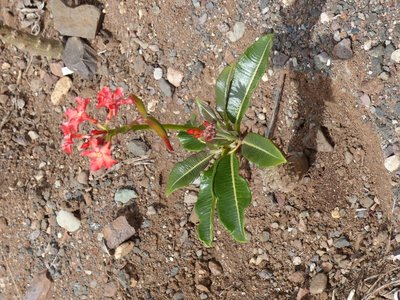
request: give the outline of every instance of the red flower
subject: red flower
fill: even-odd
[[[186,132],[191,135],[192,135],[196,138],[198,139],[199,138],[203,136],[203,130],[195,128],[190,128],[192,129],[188,129]]]
[[[99,92],[97,96],[97,100],[98,102],[96,107],[99,108],[104,107],[108,109],[107,121],[108,120],[117,115],[118,111],[120,105],[125,104],[133,104],[133,103],[132,99],[123,99],[123,90],[120,86],[113,92],[107,87],[103,87],[101,91]]]
[[[72,150],[74,134],[73,133],[71,130],[71,128],[69,125],[69,123],[63,123],[61,127],[62,130],[64,135],[62,143],[62,148],[64,152],[68,154],[72,154]]]
[[[67,109],[66,114],[66,115],[68,119],[68,125],[72,127],[74,131],[78,131],[79,126],[82,122],[87,121],[89,121],[95,124],[97,124],[97,120],[90,118],[86,112],[86,108],[88,104],[91,100],[90,98],[85,98],[76,97],[75,100],[76,100],[78,104],[76,108],[77,109]]]
[[[107,169],[111,168],[117,161],[111,158],[111,142],[104,142],[101,138],[96,139],[92,138],[89,142],[91,149],[82,152],[82,155],[91,158],[90,167],[91,171],[97,171],[103,167]]]
[[[210,141],[214,139],[216,134],[215,127],[215,125],[207,121],[204,121],[203,124],[204,128],[205,126],[204,130],[203,130],[196,128],[191,128],[186,131],[188,134],[192,135],[196,138],[198,139],[202,137],[204,137],[205,141]]]

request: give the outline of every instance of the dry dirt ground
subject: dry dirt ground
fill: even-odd
[[[309,299],[345,299],[354,291],[354,299],[392,299],[399,288],[399,262],[392,259],[399,246],[399,210],[393,204],[393,188],[399,178],[388,173],[383,166],[384,154],[372,112],[359,102],[360,93],[367,93],[376,103],[391,105],[394,99],[385,97],[387,86],[397,86],[399,73],[395,66],[390,67],[391,75],[387,82],[370,75],[371,58],[361,47],[367,34],[352,35],[354,56],[347,60],[333,59],[328,71],[315,70],[312,58],[323,50],[333,57],[333,28],[318,21],[322,11],[338,15],[338,9],[352,11],[337,1],[296,1],[222,1],[101,1],[104,17],[99,34],[90,43],[99,55],[99,70],[92,80],[86,80],[75,74],[70,75],[74,86],[58,106],[51,104],[50,96],[58,79],[50,70],[51,60],[21,51],[10,45],[0,44],[0,64],[1,68],[0,97],[0,299],[21,299],[38,272],[47,268],[52,279],[52,299]],[[263,134],[271,114],[271,100],[281,72],[287,73],[276,129],[272,138],[285,153],[305,152],[311,165],[301,180],[287,180],[280,169],[268,171],[251,168],[249,174],[254,200],[246,215],[249,243],[237,244],[218,225],[214,248],[205,248],[197,239],[192,215],[193,205],[184,201],[185,197],[196,194],[198,188],[194,185],[167,198],[164,194],[166,180],[171,167],[186,156],[173,136],[174,153],[168,153],[158,139],[150,133],[122,136],[114,149],[115,157],[122,163],[109,172],[89,174],[88,161],[78,154],[67,156],[60,150],[61,135],[60,128],[66,109],[74,104],[74,96],[94,97],[101,86],[122,86],[126,92],[135,92],[154,110],[153,114],[166,123],[177,122],[184,123],[195,109],[194,99],[198,97],[213,103],[213,84],[220,70],[258,37],[270,29],[277,31],[275,50],[285,53],[290,60],[281,64],[275,62],[258,88],[243,127]],[[126,215],[135,226],[134,249],[120,260],[105,248],[101,229],[120,215]],[[152,74],[159,66],[166,74],[168,66],[180,70],[185,78],[169,97]],[[81,220],[81,229],[70,234],[56,223],[56,213],[62,209],[73,212]],[[315,151],[313,127],[321,125],[333,148],[330,152]],[[139,196],[124,207],[114,201],[114,194],[121,187],[133,188]],[[134,157],[126,146],[134,138],[144,140],[150,149],[144,156]],[[45,9],[41,35],[58,39],[50,13]],[[236,42],[231,42],[226,33],[239,21],[246,23],[245,35]],[[131,108],[125,108],[119,122],[127,122],[136,115]],[[14,15],[16,1],[0,1]],[[265,20],[260,5],[270,3],[269,17]],[[349,16],[341,15],[335,20],[344,28]],[[282,29],[284,24],[302,29],[297,32]],[[320,289],[317,294],[307,295],[310,287]],[[389,11],[392,3],[383,1]],[[322,277],[327,283],[317,282]]]

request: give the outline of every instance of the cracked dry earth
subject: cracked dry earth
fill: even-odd
[[[104,18],[96,37],[88,41],[98,55],[98,70],[90,81],[76,74],[69,75],[72,85],[67,95],[55,106],[50,99],[60,75],[55,71],[63,62],[31,55],[8,44],[0,44],[1,81],[0,86],[0,299],[22,299],[31,286],[49,284],[52,299],[393,299],[400,287],[399,263],[400,235],[398,171],[384,169],[387,158],[399,155],[399,62],[393,54],[400,46],[399,12],[394,1],[222,1],[87,1],[103,10]],[[272,112],[272,98],[281,74],[287,73],[273,140],[290,157],[302,157],[308,163],[299,176],[288,173],[288,167],[262,171],[251,166],[247,171],[253,193],[253,202],[246,214],[246,227],[250,240],[247,244],[236,244],[218,224],[214,248],[205,248],[196,237],[193,207],[198,188],[196,184],[167,198],[164,193],[167,176],[173,164],[185,157],[174,134],[172,140],[176,152],[168,153],[153,134],[133,134],[121,137],[114,150],[114,157],[121,163],[109,171],[90,173],[87,160],[79,155],[67,156],[60,150],[61,135],[60,128],[65,110],[73,105],[75,96],[94,97],[101,86],[121,87],[142,97],[153,114],[166,123],[185,122],[195,110],[195,97],[214,103],[213,85],[221,69],[236,58],[258,37],[272,30],[276,33],[271,67],[263,78],[244,121],[244,129],[264,134]],[[122,254],[106,247],[102,229],[122,215],[135,230]],[[30,32],[17,17],[18,1],[0,1],[2,12],[0,19],[12,27]],[[46,2],[40,17],[40,35],[61,40]],[[77,231],[69,232],[60,226],[56,218],[60,211],[72,212],[80,227]],[[125,107],[119,121],[124,123],[137,116],[132,108]],[[118,193],[128,190],[132,199],[124,205],[115,201]],[[181,79],[174,85],[168,75],[172,68]],[[50,281],[36,275],[46,269]]]

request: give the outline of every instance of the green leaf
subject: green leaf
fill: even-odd
[[[180,131],[177,136],[183,148],[189,151],[199,151],[203,150],[206,146],[206,144],[202,142],[198,139],[191,135],[183,131]]]
[[[183,161],[176,164],[173,168],[168,179],[166,191],[166,195],[168,196],[176,190],[186,186],[193,182],[199,175],[202,170],[205,169],[211,159],[214,155],[205,151],[194,154]]]
[[[240,123],[247,109],[250,104],[250,100],[253,92],[257,86],[261,78],[268,66],[268,61],[273,42],[273,34],[269,34],[260,38],[249,47],[240,58],[236,66],[229,94],[227,106],[227,112],[229,119],[235,124],[235,128],[238,132],[240,129]]]
[[[252,133],[248,133],[242,142],[241,151],[242,155],[251,162],[260,167],[271,167],[286,163],[286,159],[277,147],[268,139],[260,135]]]
[[[197,226],[197,231],[199,238],[206,246],[211,247],[214,236],[214,215],[215,205],[217,200],[213,192],[213,185],[216,165],[214,165],[203,173],[201,179],[200,188],[197,201],[195,205],[195,211],[199,219],[199,223]]]
[[[219,219],[224,226],[231,234],[236,241],[242,242],[246,242],[246,239],[244,227],[244,210],[247,208],[251,201],[251,193],[247,181],[240,177],[239,172],[239,162],[234,152],[232,154],[222,157],[217,165],[214,182],[214,192],[217,199],[217,208]]]
[[[216,109],[217,111],[223,119],[227,122],[229,121],[227,117],[226,109],[229,92],[235,68],[235,64],[233,64],[225,67],[218,77],[216,83],[215,87],[216,101]]]
[[[196,100],[199,110],[200,114],[204,120],[207,120],[208,122],[215,123],[218,119],[215,113],[209,105],[202,101],[198,99]]]

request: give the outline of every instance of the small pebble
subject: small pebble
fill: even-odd
[[[129,201],[138,197],[137,193],[134,190],[130,189],[120,189],[115,193],[114,198],[115,202],[119,203],[124,204],[128,203]]]
[[[160,68],[155,68],[154,71],[153,75],[155,76],[153,77],[157,80],[160,80],[162,78],[163,74],[163,70]]]
[[[241,39],[243,36],[245,32],[246,28],[245,24],[242,22],[236,22],[234,25],[233,30],[228,32],[227,35],[228,38],[231,42],[235,42]]]
[[[400,63],[400,49],[395,50],[394,52],[392,52],[390,57],[392,61],[394,61],[396,63]]]
[[[301,265],[302,262],[300,257],[298,256],[297,256],[293,258],[293,264],[296,266]]]
[[[340,238],[336,240],[333,244],[335,248],[339,249],[343,248],[348,247],[351,245],[349,241],[348,241],[346,237],[340,237]]]
[[[365,106],[367,108],[369,108],[371,105],[371,100],[369,96],[370,95],[364,94],[360,97],[361,104]]]
[[[156,215],[157,213],[156,209],[152,206],[149,206],[147,209],[146,215],[149,216]]]
[[[76,217],[75,217],[73,213],[66,211],[62,210],[57,213],[57,215],[56,220],[58,225],[63,228],[70,232],[74,232],[78,230],[79,229],[81,225],[81,221]]]
[[[210,270],[213,275],[218,276],[222,274],[223,272],[223,271],[222,267],[220,263],[215,261],[210,261],[208,265],[208,266]]]
[[[170,83],[176,87],[179,87],[183,79],[183,73],[180,71],[173,68],[168,68],[167,71],[167,79]]]
[[[79,183],[83,185],[87,185],[88,183],[88,173],[84,171],[82,171],[78,173],[77,178],[76,178]]]
[[[115,253],[114,255],[115,259],[119,259],[122,258],[131,252],[134,247],[134,243],[130,241],[125,243],[124,243],[120,245],[115,249]]]
[[[385,159],[384,165],[386,169],[390,172],[394,172],[400,169],[400,156],[394,155],[391,156]]]
[[[335,47],[334,46],[333,52],[335,55],[337,57],[341,59],[346,60],[352,58],[353,54],[353,52],[351,48],[351,40],[348,38],[341,40]]]
[[[53,105],[59,105],[64,97],[66,96],[72,86],[72,81],[69,77],[65,76],[65,77],[60,78],[55,85],[54,89],[51,95],[51,101]]]
[[[312,279],[310,285],[310,293],[314,295],[319,294],[321,294],[326,288],[328,283],[328,279],[327,275],[323,273],[319,273],[313,278]]]

